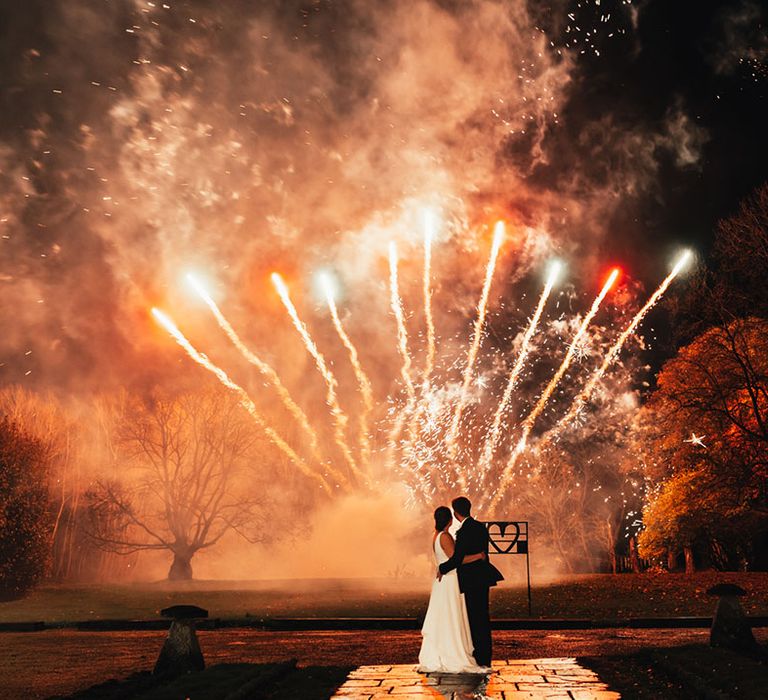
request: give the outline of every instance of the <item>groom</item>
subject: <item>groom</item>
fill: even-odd
[[[474,651],[474,657],[477,665],[490,667],[492,658],[491,626],[489,612],[489,589],[503,579],[502,575],[488,560],[489,538],[486,526],[470,517],[471,503],[466,497],[458,497],[451,502],[455,518],[462,523],[456,534],[455,549],[453,556],[439,566],[439,577],[457,568],[460,591],[464,594]],[[464,565],[460,564],[465,555],[477,554],[484,551],[486,558]]]

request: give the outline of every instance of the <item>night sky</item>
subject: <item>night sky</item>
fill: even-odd
[[[583,117],[586,112],[595,120],[608,111],[629,125],[637,123],[652,125],[664,119],[671,107],[679,106],[704,133],[701,155],[696,167],[682,173],[669,158],[662,158],[656,195],[640,207],[637,218],[649,244],[661,244],[678,236],[705,253],[717,220],[732,213],[740,199],[766,180],[765,156],[768,152],[768,62],[768,11],[763,3],[715,2],[660,2],[640,3],[637,31],[609,45],[599,59],[589,55],[584,62],[584,91],[573,98],[572,105]]]

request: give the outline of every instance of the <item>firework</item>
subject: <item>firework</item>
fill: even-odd
[[[614,344],[607,352],[600,367],[595,371],[590,379],[582,390],[577,396],[565,417],[561,419],[554,429],[554,435],[569,423],[589,400],[596,386],[610,366],[618,357],[627,339],[633,334],[637,327],[648,312],[658,301],[675,278],[687,263],[691,255],[691,251],[685,251],[673,268],[673,269],[640,310],[633,318]]]
[[[473,373],[474,366],[482,340],[482,333],[484,326],[490,289],[498,255],[505,233],[505,227],[503,222],[499,221],[495,226],[493,240],[480,300],[478,304],[477,315],[464,371],[462,385],[449,433],[446,440],[449,456],[454,459],[456,452],[456,441],[467,396]]]
[[[192,274],[188,274],[187,279],[191,286],[204,302],[208,305],[218,324],[233,344],[247,361],[252,364],[272,383],[285,407],[297,421],[310,439],[310,446],[314,454],[318,455],[318,438],[305,413],[295,402],[285,387],[276,371],[247,347],[202,285]]]
[[[364,371],[357,348],[341,320],[330,280],[324,276],[320,277],[333,326],[348,355],[362,402],[359,423],[359,466],[355,461],[346,438],[348,420],[339,403],[337,380],[298,313],[283,279],[275,272],[271,278],[283,304],[327,387],[326,399],[334,421],[333,439],[349,467],[345,472],[365,485],[368,477],[359,467],[371,471],[374,442],[381,437],[385,469],[400,471],[411,495],[429,503],[439,491],[476,488],[492,497],[483,504],[491,515],[505,494],[534,427],[574,361],[589,348],[587,332],[604,299],[615,284],[620,272],[614,268],[576,330],[563,360],[520,425],[519,434],[501,471],[495,493],[487,485],[502,438],[514,392],[527,362],[561,266],[553,264],[534,311],[527,324],[513,365],[506,379],[505,390],[485,431],[476,474],[468,474],[457,462],[456,454],[465,441],[462,436],[462,412],[469,412],[469,389],[474,378],[485,329],[491,287],[504,234],[504,224],[497,222],[468,348],[465,353],[461,384],[439,386],[434,377],[436,337],[431,302],[433,221],[428,218],[425,224],[422,290],[424,299],[426,335],[424,370],[416,384],[415,362],[410,350],[404,309],[399,287],[397,246],[389,245],[389,276],[391,309],[397,323],[396,348],[401,362],[399,371],[405,397],[391,396],[386,423],[373,426],[374,392],[368,374]],[[215,374],[224,385],[233,390],[256,421],[303,472],[318,480],[327,491],[333,485],[350,486],[350,479],[333,472],[332,465],[319,462],[320,472],[310,468],[261,417],[249,395],[206,357],[194,349],[168,318],[155,309],[155,316],[194,360]],[[561,421],[541,438],[548,441],[583,408],[595,387],[651,307],[658,301],[691,255],[686,253],[617,339]],[[189,281],[210,308],[220,326],[247,360],[285,391],[284,403],[290,396],[274,370],[248,349],[201,285],[192,276]],[[692,436],[691,445],[704,446],[699,436]],[[302,411],[312,435],[317,435]],[[542,448],[543,440],[533,447]]]
[[[410,397],[404,413],[410,416],[408,424],[408,438],[406,446],[407,451],[412,454],[417,447],[416,441],[426,404],[425,398],[429,391],[436,350],[434,319],[432,314],[431,291],[431,253],[434,230],[434,219],[431,211],[425,210],[424,215],[425,234],[424,239],[424,267],[422,284],[427,342],[425,366],[421,384],[421,394],[418,400]],[[430,477],[421,475],[421,482],[422,492],[426,488]],[[395,441],[400,437],[401,424],[392,434]],[[419,460],[415,460],[418,467],[422,466]]]
[[[529,350],[529,344],[535,332],[547,301],[560,270],[560,263],[553,263],[548,278],[536,309],[523,338],[516,362],[508,378],[504,393],[495,413],[492,425],[487,436],[479,466],[485,471],[489,469],[495,451],[498,445],[503,417],[507,410],[511,396],[520,373],[525,363]]]
[[[398,257],[395,242],[389,243],[390,297],[391,308],[396,321],[397,332],[398,350],[402,359],[401,374],[407,393],[407,402],[398,419],[394,421],[388,440],[388,462],[393,461],[402,429],[408,416],[413,417],[408,426],[408,444],[412,445],[415,438],[415,418],[414,409],[416,405],[416,394],[411,375],[412,361],[408,346],[408,338],[402,302],[399,291],[398,272]]]
[[[692,432],[691,431],[691,436],[689,439],[685,439],[683,442],[693,445],[701,447],[704,449],[707,449],[707,445],[702,440],[707,436],[703,434],[699,436]]]
[[[580,325],[559,368],[541,395],[534,408],[523,422],[521,438],[512,452],[509,460],[502,474],[498,488],[490,504],[491,511],[499,501],[505,492],[512,472],[519,456],[525,449],[528,437],[538,417],[544,409],[553,392],[567,371],[581,339],[598,310],[603,300],[614,284],[619,274],[619,268],[614,268],[609,276],[601,291],[594,301],[589,311]]]
[[[290,297],[288,289],[280,275],[276,272],[271,275],[273,284],[295,327],[302,339],[307,350],[315,361],[316,367],[325,381],[327,390],[326,401],[334,418],[334,439],[350,469],[360,480],[365,481],[365,477],[356,464],[346,438],[346,432],[347,418],[338,401],[337,394],[337,382],[334,376],[311,336],[308,329],[301,319]]]
[[[304,474],[318,482],[322,487],[330,493],[331,487],[321,474],[310,468],[273,428],[267,424],[253,401],[244,389],[230,378],[225,371],[216,365],[205,355],[197,351],[169,317],[157,308],[152,308],[151,312],[156,320],[174,339],[187,353],[193,360],[215,375],[222,384],[236,394],[241,404],[260,428],[268,437]]]
[[[412,361],[408,347],[408,338],[402,302],[399,292],[398,275],[398,258],[396,244],[390,241],[389,248],[390,292],[391,308],[396,320],[397,328],[398,347],[402,360],[401,375],[407,391],[409,402],[413,402],[415,398],[415,391],[411,375]]]
[[[431,291],[431,253],[434,230],[434,220],[431,212],[425,212],[424,262],[423,283],[423,289],[425,320],[427,335],[427,348],[423,382],[427,386],[433,369],[436,349],[435,344],[435,328],[432,314]]]
[[[321,279],[328,306],[334,326],[342,343],[347,350],[354,373],[358,383],[363,402],[364,409],[360,414],[360,445],[362,461],[366,465],[370,459],[371,449],[369,435],[368,419],[373,409],[373,392],[371,383],[360,362],[358,352],[351,339],[346,332],[339,317],[330,280],[325,275]]]

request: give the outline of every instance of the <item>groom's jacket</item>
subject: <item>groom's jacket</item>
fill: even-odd
[[[488,561],[489,538],[486,526],[469,516],[463,522],[456,534],[455,549],[453,556],[439,566],[440,572],[444,575],[457,568],[459,586],[462,593],[472,589],[495,586],[499,581],[503,580],[503,575]],[[487,558],[464,565],[461,563],[465,555],[475,554],[485,552]]]

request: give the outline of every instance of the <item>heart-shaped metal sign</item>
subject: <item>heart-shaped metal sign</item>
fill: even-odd
[[[520,536],[520,527],[519,523],[512,521],[506,522],[487,522],[486,525],[489,535],[490,543],[497,553],[502,554],[510,553],[517,546]],[[514,531],[508,533],[508,529]]]

